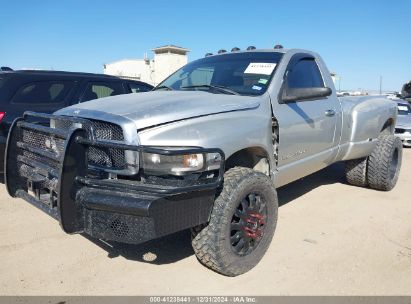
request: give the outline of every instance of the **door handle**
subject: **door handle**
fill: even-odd
[[[336,113],[334,110],[330,109],[325,111],[325,115],[329,117],[334,116]]]

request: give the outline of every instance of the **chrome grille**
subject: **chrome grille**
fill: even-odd
[[[124,140],[123,132],[121,127],[115,124],[105,122],[97,121],[90,121],[94,131],[97,139],[116,140],[120,141]]]
[[[118,125],[112,123],[93,120],[85,120],[80,123],[69,120],[59,119],[53,122],[55,128],[60,129],[67,130],[76,128],[76,124],[81,124],[84,129],[86,130],[90,137],[93,133],[97,140],[109,140],[124,141],[123,129]],[[107,167],[114,169],[124,169],[126,164],[124,150],[118,149],[94,147],[89,147],[88,152],[88,158],[89,164],[98,166]],[[47,141],[46,136],[41,133],[30,131],[24,131],[28,132],[25,141],[39,148],[46,148]],[[52,148],[56,147],[62,154],[64,150],[64,140],[60,146],[58,139],[50,143]]]
[[[56,153],[60,155],[64,152],[65,141],[61,139],[53,138],[52,138],[47,135],[46,134],[29,130],[23,130],[22,133],[22,138],[23,142],[29,144],[30,146],[47,150],[47,151]]]
[[[90,164],[119,169],[123,169],[125,166],[125,157],[124,150],[107,148],[89,147],[88,152],[88,159]],[[91,121],[91,125],[93,129],[96,139],[103,140],[110,140],[123,141],[124,139],[123,131],[121,127],[117,125],[110,123],[98,121]]]
[[[124,150],[107,148],[89,147],[88,152],[88,159],[90,164],[107,167],[119,169],[123,169],[125,166],[125,157]],[[123,131],[121,127],[117,125],[110,123],[98,121],[90,121],[96,139],[103,140],[110,140],[123,141],[124,139]]]

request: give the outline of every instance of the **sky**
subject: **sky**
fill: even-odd
[[[342,0],[278,1],[274,0],[246,1],[236,0],[169,1],[87,0],[0,0],[0,66],[8,66],[14,69],[34,68],[102,73],[104,63],[126,58],[143,58],[145,52],[152,56],[150,49],[167,44],[173,44],[190,49],[189,61],[201,58],[208,52],[216,53],[218,49],[230,49],[235,46],[244,49],[251,44],[259,48],[272,48],[277,42],[288,48],[302,48],[318,52],[324,59],[330,71],[337,73],[341,78],[341,83],[336,85],[344,90],[378,90],[381,76],[383,91],[400,90],[404,83],[411,80],[411,37],[410,24],[411,0]]]

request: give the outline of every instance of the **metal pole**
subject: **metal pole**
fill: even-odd
[[[380,85],[379,94],[382,95],[382,76],[380,76]]]

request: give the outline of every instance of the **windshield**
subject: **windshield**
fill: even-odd
[[[246,52],[242,53],[229,53],[222,55],[208,57],[194,61],[186,65],[157,86],[154,90],[200,90],[207,91],[211,93],[248,95],[260,95],[264,93],[268,87],[275,69],[283,54],[274,52]]]
[[[406,115],[411,114],[411,106],[406,104],[399,104],[398,107],[398,115]]]

